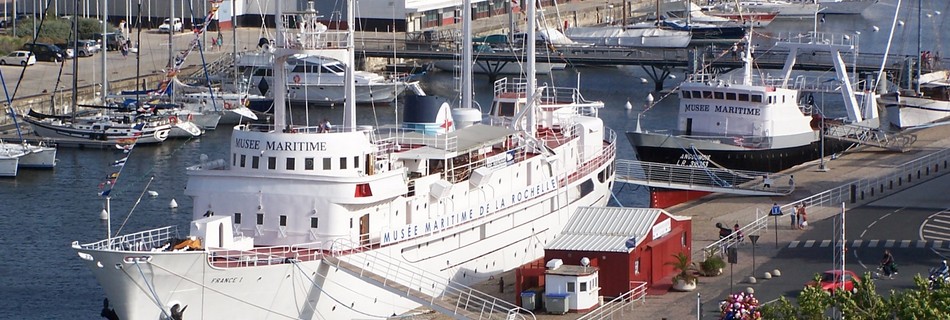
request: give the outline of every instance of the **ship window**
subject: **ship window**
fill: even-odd
[[[751,102],[755,102],[760,103],[762,102],[762,96],[760,95],[752,95],[751,98]]]
[[[232,166],[237,166],[237,154],[232,154]]]
[[[323,158],[323,170],[331,170],[331,158]]]
[[[256,216],[256,221],[257,225],[263,225],[264,223],[264,214],[262,213],[258,213]]]
[[[305,158],[305,170],[314,170],[314,158]]]
[[[591,179],[589,179],[585,181],[579,186],[580,196],[582,197],[586,196],[594,190],[594,184]]]
[[[511,102],[499,102],[498,105],[499,110],[496,111],[498,111],[496,115],[499,116],[514,116],[515,114],[515,103]]]
[[[354,156],[353,159],[353,167],[354,169],[358,169],[359,167],[359,156]]]
[[[276,157],[268,157],[268,169],[273,170],[277,169],[276,168]]]
[[[782,103],[785,103],[786,101],[786,96],[784,95],[782,95]]]
[[[287,216],[285,215],[280,215],[279,218],[279,225],[282,226],[287,226]]]
[[[580,292],[587,292],[588,290],[588,283],[586,282],[580,282]]]
[[[724,95],[723,92],[714,92],[714,95],[715,99],[719,99],[720,100],[724,99]]]
[[[575,282],[567,282],[567,292],[575,292]]]
[[[260,157],[258,156],[252,156],[252,165],[251,163],[252,169],[258,169],[259,167]]]
[[[738,93],[738,99],[739,101],[748,102],[749,100],[749,96],[748,94],[744,94],[740,93],[739,95]]]
[[[236,224],[241,224],[242,220],[242,214],[240,213],[234,213],[233,217],[235,225]]]
[[[311,217],[310,222],[310,227],[315,229],[318,228],[319,222],[319,218],[317,217]]]
[[[730,92],[726,92],[725,95],[726,100],[736,100],[736,93]]]
[[[683,91],[681,92],[682,98],[689,99],[691,98],[691,94],[690,91]]]
[[[345,169],[347,168],[347,164],[346,160],[348,160],[344,157],[341,157],[339,162],[340,164],[340,170]]]
[[[295,170],[295,158],[291,157],[287,157],[289,158],[286,158],[286,170]]]
[[[703,98],[706,99],[713,99],[712,92],[708,91],[703,91]]]
[[[246,166],[246,155],[241,155],[240,158],[240,167],[242,167],[242,168]]]
[[[698,99],[701,98],[701,92],[699,91],[692,91],[692,96],[694,99]]]

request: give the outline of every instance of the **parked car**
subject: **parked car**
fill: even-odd
[[[159,32],[165,33],[172,32],[181,32],[183,27],[182,22],[180,18],[173,18],[173,20],[165,19],[163,23],[159,27]]]
[[[22,66],[33,65],[36,63],[36,59],[34,55],[28,51],[18,50],[12,52],[7,55],[0,58],[0,65],[20,65]]]
[[[820,282],[816,282],[813,280],[806,283],[806,286],[813,287],[819,287],[823,290],[833,293],[841,288],[842,284],[844,285],[844,290],[854,293],[856,290],[855,283],[862,281],[855,273],[850,270],[844,270],[843,274],[841,270],[829,270],[822,273]]]
[[[93,39],[97,41],[100,45],[100,49],[104,47],[107,51],[111,51],[118,50],[127,40],[123,34],[118,32],[105,33],[107,34],[98,33],[93,35]],[[105,38],[105,42],[103,45],[103,38]]]
[[[66,53],[62,49],[57,46],[52,44],[42,43],[28,43],[23,45],[22,50],[31,52],[35,55],[37,60],[56,62],[59,62],[66,58]]]
[[[64,49],[71,50],[76,53],[79,57],[83,57],[92,56],[100,50],[95,40],[78,40],[80,41],[58,44],[56,45]]]

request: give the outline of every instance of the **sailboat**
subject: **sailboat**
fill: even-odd
[[[950,117],[950,70],[938,68],[932,60],[924,54],[920,55],[915,69],[916,74],[911,81],[907,81],[910,88],[912,81],[915,87],[896,91],[881,95],[877,102],[886,108],[886,117],[889,123],[896,128],[907,129],[930,124]],[[922,52],[920,39],[922,12],[921,1],[918,1],[918,29],[917,52]],[[922,69],[929,69],[929,73],[922,73]]]
[[[566,36],[577,42],[598,46],[640,47],[663,48],[685,48],[692,39],[692,34],[686,30],[678,30],[661,27],[660,0],[657,0],[656,7],[655,24],[650,26],[630,28],[622,23],[618,25],[614,25],[599,27],[571,27],[564,32]]]
[[[552,240],[578,207],[605,205],[613,183],[616,137],[595,114],[604,103],[597,102],[535,86],[532,71],[527,82],[500,86],[493,115],[504,121],[480,122],[445,133],[433,134],[356,125],[355,82],[347,81],[343,125],[328,127],[290,124],[284,95],[275,95],[274,123],[265,125],[243,124],[234,127],[228,155],[190,167],[186,193],[195,200],[190,233],[172,226],[120,235],[72,246],[79,258],[99,282],[109,300],[107,311],[124,320],[155,319],[183,312],[186,319],[265,318],[326,319],[388,318],[427,304],[438,304],[459,296],[450,309],[458,318],[479,314],[518,320],[527,311],[496,299],[484,299],[484,294],[465,286],[543,257],[543,244]],[[295,54],[346,54],[347,79],[355,76],[353,31],[327,31],[319,40],[283,27],[300,12],[284,12],[282,1],[278,1],[274,79],[285,79],[285,63]],[[354,26],[353,1],[347,1],[348,26]],[[414,288],[412,295],[391,287]],[[286,85],[278,80],[274,88],[280,93]],[[290,45],[292,39],[305,40]]]

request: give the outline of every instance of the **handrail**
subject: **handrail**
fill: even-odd
[[[615,313],[619,311],[622,315],[625,310],[629,310],[630,303],[639,302],[644,303],[647,292],[647,282],[634,281],[630,281],[631,290],[630,290],[582,316],[577,320],[613,319]]]
[[[911,184],[913,180],[927,179],[932,173],[934,177],[941,175],[950,170],[950,149],[943,149],[900,164],[890,170],[882,169],[879,175],[855,180],[799,200],[794,201],[780,206],[783,212],[788,212],[798,205],[803,204],[810,208],[838,208],[842,202],[853,204],[891,193],[907,184]],[[733,237],[728,237],[714,242],[693,253],[694,259],[708,253],[735,246],[740,240]],[[758,216],[751,222],[740,229],[745,236],[758,233],[761,229],[767,229],[767,223],[768,215]],[[746,213],[768,212],[769,208],[751,208],[743,211]]]
[[[341,268],[341,261],[355,266],[360,277],[377,276],[384,286],[395,288],[405,287],[405,296],[420,298],[415,292],[429,298],[430,305],[442,307],[456,315],[480,319],[535,319],[534,314],[528,311],[501,299],[428,271],[401,259],[387,256],[379,250],[372,250],[367,246],[360,245],[344,239],[337,239],[331,243],[329,255],[337,260],[336,267]],[[329,264],[334,264],[333,259],[325,259]],[[449,306],[446,302],[454,304]]]
[[[173,239],[179,239],[177,226],[168,226],[157,228],[113,237],[90,243],[79,245],[83,249],[104,251],[109,250],[152,251],[161,248],[167,244]]]

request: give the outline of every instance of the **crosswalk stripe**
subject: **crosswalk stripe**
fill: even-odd
[[[814,244],[815,240],[806,240],[804,244],[804,247],[807,248],[811,248]]]
[[[916,243],[916,248],[922,248],[926,247],[928,241],[926,240],[917,240]]]
[[[788,248],[794,248],[798,246],[800,242],[800,241],[795,240],[790,242]]]
[[[940,217],[938,217],[934,219],[931,221],[938,223],[950,223],[950,219],[944,219]]]
[[[852,247],[856,248],[861,247],[861,245],[863,242],[863,240],[854,240]]]
[[[927,224],[925,227],[925,228],[930,229],[930,228],[946,230],[950,230],[950,225],[946,224]]]
[[[901,248],[906,248],[910,246],[911,240],[901,240],[900,247]]]
[[[946,238],[950,238],[950,232],[942,232],[930,229],[925,229],[921,232],[925,234],[933,235],[933,237]]]
[[[831,240],[822,240],[819,246],[819,247],[824,248],[828,247],[831,244]]]
[[[894,246],[895,240],[889,239],[888,241],[887,239],[884,245],[885,248],[890,248]]]
[[[872,247],[872,248],[877,246],[879,241],[880,240],[875,239],[874,240],[870,240],[868,244],[868,247]]]

